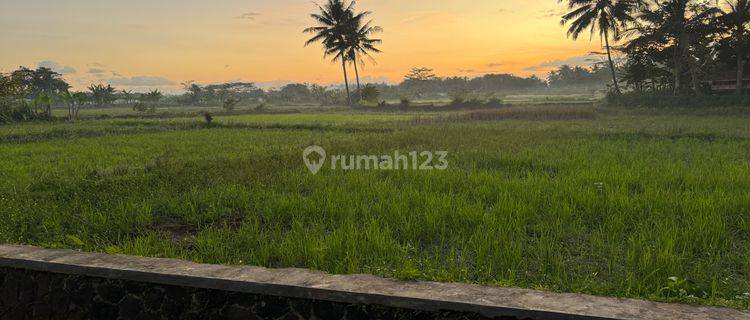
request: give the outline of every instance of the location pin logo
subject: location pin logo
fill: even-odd
[[[303,159],[305,164],[311,172],[311,173],[316,174],[321,170],[326,160],[326,152],[321,146],[313,145],[306,148],[303,153]]]

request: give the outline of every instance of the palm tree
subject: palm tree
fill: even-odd
[[[627,48],[646,47],[653,45],[662,46],[671,46],[672,52],[672,63],[674,83],[674,94],[678,94],[682,89],[683,60],[688,56],[692,45],[701,42],[706,34],[710,34],[714,28],[709,21],[720,12],[719,8],[702,6],[694,0],[668,0],[666,1],[654,1],[652,6],[644,7],[637,18],[638,22],[633,30],[640,35],[633,39],[627,44]],[[694,89],[697,90],[697,83],[693,83]]]
[[[564,1],[568,1],[568,6],[572,11],[564,15],[561,22],[564,25],[570,23],[568,35],[575,40],[585,31],[589,28],[592,36],[596,31],[603,40],[606,49],[610,70],[612,74],[613,82],[616,93],[621,92],[617,78],[615,66],[611,53],[610,36],[615,40],[619,39],[621,30],[624,25],[632,20],[631,13],[643,3],[639,0],[559,0],[560,2]]]
[[[320,12],[309,15],[315,20],[317,25],[306,29],[302,32],[315,35],[305,43],[305,47],[316,42],[322,42],[324,50],[324,57],[333,56],[332,62],[341,61],[343,70],[348,102],[351,106],[351,98],[346,67],[348,49],[347,36],[347,32],[352,29],[351,24],[356,17],[353,13],[355,2],[353,1],[347,4],[345,0],[329,0],[324,6],[316,5]]]
[[[719,20],[728,30],[733,44],[736,49],[737,69],[736,79],[737,83],[736,93],[740,96],[743,92],[744,86],[744,69],[748,40],[747,27],[750,22],[750,0],[735,0],[726,2],[729,9],[728,13],[723,11]]]
[[[358,99],[361,100],[362,96],[362,90],[360,82],[358,67],[358,62],[362,61],[361,57],[367,57],[372,61],[374,61],[370,53],[380,53],[381,51],[375,46],[383,42],[381,39],[371,38],[372,35],[382,32],[382,28],[378,26],[372,26],[372,21],[368,21],[363,26],[361,22],[364,17],[369,15],[372,13],[368,11],[359,14],[351,25],[352,29],[348,33],[349,48],[348,53],[348,58],[353,62],[357,85]]]

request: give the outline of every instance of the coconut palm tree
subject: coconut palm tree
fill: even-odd
[[[371,38],[372,35],[382,32],[382,28],[378,26],[372,26],[372,21],[369,21],[363,25],[361,22],[364,17],[370,15],[372,12],[363,12],[358,15],[351,25],[352,29],[349,31],[348,38],[349,42],[348,59],[352,61],[354,67],[357,85],[358,99],[361,100],[362,96],[362,91],[358,68],[358,63],[360,63],[362,57],[368,57],[372,62],[375,59],[371,57],[371,53],[380,53],[381,51],[375,46],[383,42],[381,39]]]
[[[351,98],[346,67],[349,46],[346,38],[348,33],[352,28],[351,24],[356,17],[353,12],[355,3],[354,1],[347,3],[346,0],[329,0],[324,6],[316,5],[320,12],[309,15],[315,20],[317,25],[306,29],[302,32],[314,35],[305,44],[305,46],[318,42],[323,43],[324,53],[324,57],[333,56],[332,62],[341,61],[343,71],[348,103],[351,105]]]
[[[643,8],[637,17],[637,22],[632,30],[639,35],[627,43],[627,48],[654,46],[672,49],[672,73],[674,85],[674,93],[677,94],[682,91],[682,78],[685,60],[689,55],[691,47],[702,42],[707,35],[712,33],[716,27],[710,22],[720,12],[719,8],[706,6],[695,0],[668,0],[664,1],[653,1],[651,5]],[[691,70],[695,76],[695,63]],[[694,80],[693,87],[697,90],[697,84]]]
[[[745,59],[747,55],[748,39],[748,25],[750,22],[750,0],[734,0],[725,2],[730,9],[726,12],[722,12],[719,20],[726,29],[730,35],[731,41],[736,50],[737,68],[737,72],[736,76],[737,82],[737,87],[736,92],[739,96],[743,93],[744,85],[744,73]]]
[[[562,17],[561,25],[570,24],[568,31],[568,35],[575,40],[586,30],[590,30],[591,35],[598,33],[604,43],[606,49],[610,70],[612,74],[614,88],[616,93],[621,92],[617,78],[615,66],[611,52],[610,37],[614,40],[619,40],[620,33],[625,25],[632,20],[632,12],[643,3],[639,0],[559,0],[560,2],[567,1],[570,12]]]

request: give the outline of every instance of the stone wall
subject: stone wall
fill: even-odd
[[[285,320],[310,319],[332,320],[345,319],[427,319],[570,320],[626,319],[631,320],[750,320],[750,314],[746,311],[712,307],[661,303],[638,300],[468,284],[390,280],[368,275],[332,275],[305,269],[272,269],[250,266],[234,266],[202,264],[179,260],[79,252],[70,250],[53,250],[27,246],[0,245],[0,319],[281,319]]]
[[[0,267],[0,319],[194,319],[198,320],[219,319],[281,319],[285,320],[328,319],[356,320],[361,319],[423,319],[470,320],[489,319],[476,314],[461,312],[432,312],[371,305],[349,304],[312,300],[289,298],[216,290],[203,289],[91,277],[50,273]],[[514,316],[496,319],[517,320]]]

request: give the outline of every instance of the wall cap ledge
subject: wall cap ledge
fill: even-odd
[[[548,319],[707,320],[750,320],[750,312],[714,307],[661,303],[641,300],[603,297],[578,294],[556,293],[517,288],[493,287],[457,283],[407,282],[390,280],[368,275],[330,275],[320,272],[301,269],[271,269],[248,266],[231,266],[199,264],[181,260],[87,253],[77,251],[13,245],[0,245],[0,267],[160,284],[296,298],[320,300],[344,303],[371,304],[389,307],[434,311],[446,310],[477,313],[490,318],[506,316],[544,320]]]

